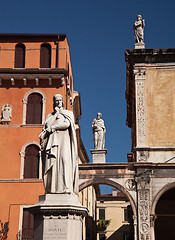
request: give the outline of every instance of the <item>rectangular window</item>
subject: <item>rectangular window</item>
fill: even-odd
[[[103,208],[99,209],[99,219],[105,219],[105,210],[106,209]]]
[[[124,233],[124,240],[129,240],[130,238],[129,234],[128,233]]]
[[[26,209],[23,210],[23,215],[22,230],[22,240],[34,240],[34,218],[32,214]]]
[[[105,240],[106,238],[105,234],[99,234],[99,240]]]
[[[128,209],[126,207],[124,210],[124,221],[129,221],[128,216]]]

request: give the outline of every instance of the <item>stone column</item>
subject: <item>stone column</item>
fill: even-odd
[[[133,220],[134,230],[134,240],[137,240],[137,217],[133,216]]]
[[[150,218],[150,240],[155,240],[155,225],[156,215],[151,215]]]
[[[39,197],[39,201],[34,206],[29,209],[34,216],[34,240],[82,240],[82,222],[83,218],[87,213],[87,208],[82,206],[79,201],[78,195],[72,194],[46,194]]]
[[[137,185],[138,199],[137,203],[138,205],[138,228],[139,240],[150,240],[150,189],[150,178],[148,174],[149,173],[143,172],[138,174],[138,175],[136,178]]]

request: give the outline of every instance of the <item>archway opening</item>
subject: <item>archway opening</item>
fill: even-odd
[[[157,203],[155,212],[156,216],[155,229],[155,239],[158,240],[162,240],[167,239],[167,235],[169,239],[175,239],[174,223],[175,221],[175,188],[172,188],[162,194]]]
[[[123,191],[112,184],[102,184],[94,183],[96,184],[91,184],[87,186],[80,191],[80,199],[83,205],[89,209],[89,213],[85,220],[84,227],[83,231],[84,239],[89,240],[116,240],[114,239],[123,240],[134,240],[134,232],[133,215],[133,211],[129,199]]]

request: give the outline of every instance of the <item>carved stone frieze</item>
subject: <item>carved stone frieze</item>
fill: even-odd
[[[138,190],[149,189],[150,177],[148,173],[142,172],[144,173],[140,173],[140,175],[135,176],[135,181],[137,182],[137,186]]]
[[[134,70],[135,78],[136,96],[136,124],[137,142],[137,146],[145,146],[146,144],[146,133],[145,114],[145,79],[146,73],[145,69],[140,69],[138,70]]]
[[[146,151],[138,151],[137,154],[137,158],[138,162],[146,162],[148,158],[148,152]]]
[[[127,179],[125,183],[125,185],[127,189],[127,190],[131,191],[135,190],[135,186],[136,188],[135,184],[135,180],[133,179]]]
[[[148,172],[142,172],[144,173],[140,173],[140,175],[136,176],[135,179],[137,183],[138,197],[138,209],[139,227],[139,239],[148,240],[150,239],[150,198],[150,177]]]

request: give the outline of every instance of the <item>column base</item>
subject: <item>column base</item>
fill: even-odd
[[[106,159],[107,149],[94,149],[90,150],[90,151],[92,155],[93,164],[94,163],[106,163]]]
[[[135,49],[144,49],[145,47],[145,43],[138,42],[140,43],[135,43]]]

